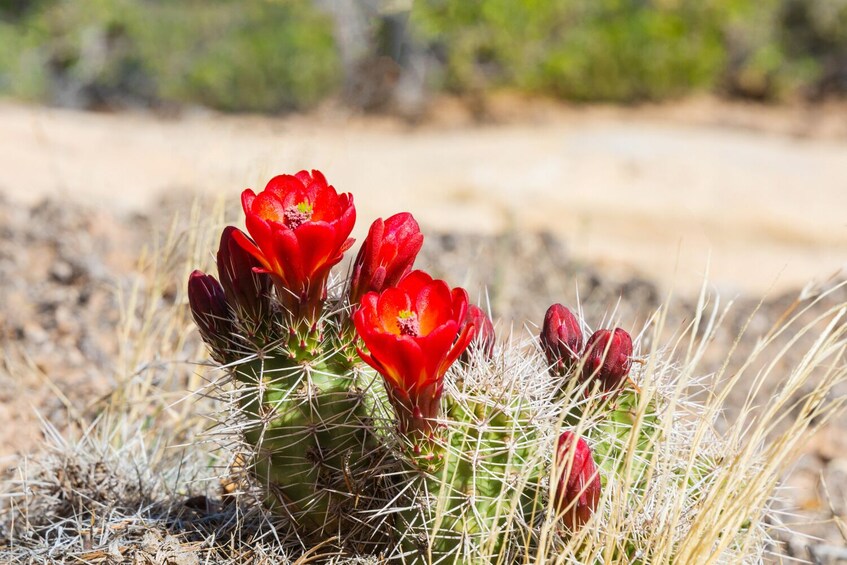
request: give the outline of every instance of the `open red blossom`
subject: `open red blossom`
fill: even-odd
[[[460,330],[468,305],[468,294],[461,288],[452,289],[443,281],[433,279],[423,271],[412,271],[395,286],[380,293],[370,292],[364,296],[360,307],[354,315],[354,324],[368,351],[358,350],[360,357],[383,376],[388,394],[398,416],[400,432],[405,433],[416,431],[429,432],[433,426],[432,418],[437,418],[445,373],[467,347],[472,337],[472,326],[468,324]]]
[[[583,334],[578,320],[571,310],[557,303],[550,306],[545,315],[540,338],[541,344],[549,365],[551,372],[562,375],[567,373],[578,361],[582,351],[583,341]]]
[[[563,431],[558,440],[555,471],[557,475],[554,481],[554,504],[566,527],[573,531],[588,521],[595,510],[601,495],[601,485],[600,474],[594,461],[592,451],[584,439],[570,431]]]
[[[271,179],[263,191],[257,195],[249,188],[242,193],[242,204],[246,217],[246,226],[252,240],[239,231],[233,234],[237,242],[261,263],[263,271],[271,275],[277,287],[280,301],[294,314],[315,320],[326,297],[326,282],[331,268],[341,260],[344,252],[354,243],[349,237],[355,222],[356,215],[352,195],[345,193],[339,195],[318,170],[310,172],[301,171],[295,175],[280,175]]]
[[[601,390],[608,393],[619,389],[632,366],[633,346],[632,339],[629,333],[619,327],[612,330],[597,330],[588,340],[585,350],[585,358],[582,379],[591,383],[599,382]]]
[[[377,219],[371,226],[353,266],[349,296],[351,304],[357,305],[367,292],[380,292],[384,289],[397,285],[402,278],[410,272],[416,257],[422,246],[423,240],[418,224],[410,213],[403,212],[394,215],[385,220]]]

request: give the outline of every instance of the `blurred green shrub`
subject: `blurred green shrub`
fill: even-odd
[[[726,55],[722,47],[721,31],[709,3],[700,0],[668,2],[605,0],[494,0],[483,2],[464,2],[460,0],[434,0],[415,4],[414,19],[427,38],[439,44],[445,59],[445,85],[458,91],[492,85],[514,85],[571,99],[623,101],[662,98],[713,84],[723,68]]]
[[[786,0],[779,24],[780,40],[790,58],[800,62],[814,79],[802,81],[812,97],[819,97],[832,92],[847,93],[847,0]]]
[[[439,84],[456,92],[478,91],[497,86],[512,86],[571,99],[623,102],[663,99],[702,90],[767,100],[790,96],[821,79],[820,59],[847,46],[847,37],[842,24],[837,31],[831,30],[833,20],[822,14],[817,18],[830,24],[826,31],[819,25],[790,14],[800,11],[814,13],[832,12],[837,3],[843,8],[847,0],[484,0],[429,0],[415,3],[413,19],[424,41],[431,42],[445,65]],[[800,20],[798,28],[809,36],[798,37],[790,22]],[[827,36],[827,46],[816,51],[811,47]]]
[[[408,29],[414,37],[404,48],[422,50],[435,62],[429,88],[477,96],[493,88],[506,87],[573,100],[627,102],[664,99],[701,91],[766,100],[847,92],[847,0],[415,0]],[[81,107],[122,104],[200,104],[223,110],[272,112],[305,109],[341,91],[342,67],[331,17],[316,7],[317,0],[0,0],[0,91],[19,97]],[[373,42],[379,41],[379,20],[375,18]]]
[[[19,5],[10,11],[0,4],[0,47],[0,87],[17,96],[87,106],[118,100],[124,95],[129,103],[166,102],[201,104],[220,109],[270,112],[310,107],[333,92],[338,86],[339,66],[330,20],[315,10],[308,0],[241,2],[237,0],[116,0],[44,1],[36,8],[23,9]]]

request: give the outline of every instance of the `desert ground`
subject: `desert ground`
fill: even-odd
[[[704,279],[711,300],[737,303],[704,369],[719,367],[742,327],[749,328],[740,356],[801,297],[832,291],[823,307],[845,301],[846,291],[839,286],[847,259],[847,107],[773,108],[701,100],[643,108],[571,107],[507,98],[494,102],[485,121],[478,122],[456,104],[446,100],[424,123],[411,124],[392,118],[352,115],[335,107],[293,117],[225,116],[197,110],[169,116],[144,113],[102,114],[2,103],[0,109],[0,370],[0,462],[13,469],[25,454],[39,451],[45,421],[61,432],[87,416],[117,386],[110,376],[121,362],[119,340],[128,289],[142,281],[151,250],[166,237],[175,213],[183,230],[196,197],[205,211],[223,201],[234,219],[243,187],[261,188],[272,174],[316,167],[338,188],[354,194],[359,220],[355,235],[362,237],[372,219],[408,209],[420,220],[428,239],[419,263],[456,284],[462,284],[499,318],[498,331],[533,329],[551,302],[580,303],[595,325],[611,318],[637,328],[673,293],[669,322],[682,325],[689,319]],[[821,428],[780,493],[805,536],[787,539],[792,555],[808,559],[808,544],[844,545],[847,490],[847,418],[841,417]],[[729,398],[728,419],[746,396],[741,390]]]
[[[546,230],[565,240],[574,257],[636,270],[676,288],[698,288],[705,275],[724,292],[782,290],[827,277],[847,264],[847,108],[817,110],[764,108],[699,101],[638,109],[570,108],[508,100],[493,106],[488,123],[476,124],[447,103],[427,123],[414,127],[391,119],[363,118],[332,109],[307,117],[272,118],[219,116],[197,111],[179,118],[138,114],[98,114],[6,104],[0,105],[0,190],[14,201],[32,203],[46,197],[85,203],[113,211],[146,211],[164,195],[187,191],[236,197],[245,186],[260,188],[273,173],[319,167],[338,188],[355,194],[362,232],[368,219],[410,209],[431,230],[492,234],[505,230]]]

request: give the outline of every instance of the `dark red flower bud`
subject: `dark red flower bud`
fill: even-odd
[[[540,337],[542,347],[548,361],[551,371],[557,374],[565,374],[577,363],[582,352],[583,342],[583,334],[578,319],[569,309],[557,303],[550,306],[546,313]]]
[[[595,382],[595,380],[601,382],[601,391],[610,392],[618,390],[631,369],[632,363],[633,346],[632,339],[628,332],[620,328],[615,328],[614,331],[606,330],[597,330],[589,339],[586,345],[586,355],[583,368],[583,381]]]
[[[385,220],[378,219],[373,223],[353,265],[349,298],[351,304],[358,305],[367,292],[381,292],[385,289],[396,286],[404,276],[410,272],[417,255],[422,246],[423,240],[418,224],[411,214],[404,212],[392,216]]]
[[[222,233],[217,258],[217,264],[221,286],[222,286],[227,300],[244,326],[255,331],[259,325],[268,320],[270,312],[270,291],[272,284],[271,276],[264,272],[262,264],[236,241],[233,233],[240,232],[240,237],[248,238],[235,227],[227,226]]]
[[[215,358],[219,360],[226,358],[233,328],[231,314],[222,286],[215,278],[196,269],[189,277],[188,286],[188,296],[191,312],[203,339],[212,350]]]
[[[473,327],[474,336],[472,341],[477,343],[481,351],[483,351],[486,358],[492,358],[495,342],[495,332],[493,323],[483,309],[471,303],[468,307],[466,315],[461,327],[462,329],[469,324]],[[462,355],[463,360],[467,360],[468,356],[468,349]]]
[[[553,483],[554,489],[553,497],[557,513],[561,515],[565,526],[573,532],[588,521],[597,507],[601,494],[601,483],[599,471],[594,461],[592,452],[587,443],[573,432],[563,431],[558,440],[555,468],[556,477]]]

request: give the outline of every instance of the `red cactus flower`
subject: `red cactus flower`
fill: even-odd
[[[576,364],[580,357],[583,345],[583,334],[578,319],[569,309],[557,303],[550,306],[545,316],[540,337],[542,347],[552,372],[562,375],[566,373]]]
[[[618,390],[631,369],[632,363],[633,345],[631,335],[620,327],[613,330],[597,330],[589,339],[586,345],[586,356],[583,368],[583,382],[599,382],[601,390],[608,393]]]
[[[426,433],[433,429],[432,418],[437,418],[445,373],[467,347],[472,336],[471,325],[459,330],[467,310],[468,298],[466,291],[460,288],[451,290],[444,281],[434,280],[423,271],[413,271],[401,280],[396,287],[388,288],[381,293],[371,292],[363,297],[360,308],[354,315],[354,325],[369,352],[358,349],[360,357],[383,376],[388,394],[398,416],[400,432],[405,433],[417,430]]]
[[[368,292],[380,292],[384,289],[397,285],[402,278],[410,272],[416,257],[423,244],[423,236],[416,221],[411,214],[404,212],[392,216],[385,220],[378,219],[373,223],[353,265],[349,298],[351,304],[358,305],[362,297]]]
[[[253,330],[266,321],[270,311],[270,302],[269,298],[272,281],[268,274],[261,272],[263,266],[254,256],[239,245],[234,237],[234,233],[240,233],[243,238],[247,237],[236,228],[229,225],[223,230],[217,255],[217,266],[221,285],[228,302],[235,311],[239,319]]]
[[[261,263],[262,271],[270,274],[277,286],[279,299],[293,315],[299,315],[315,320],[326,297],[326,282],[331,268],[341,260],[344,252],[354,243],[349,237],[355,222],[355,209],[352,196],[346,193],[339,195],[318,170],[302,171],[294,175],[282,175],[272,178],[262,192],[257,195],[249,188],[242,193],[242,204],[246,217],[246,227],[253,240],[240,232],[234,232],[235,240]]]
[[[229,353],[229,345],[233,329],[231,312],[223,289],[218,281],[212,276],[197,270],[191,272],[188,283],[188,294],[189,304],[193,317],[203,339],[212,351],[214,357],[224,363]]]
[[[473,326],[474,338],[485,357],[490,359],[493,354],[495,342],[495,331],[493,323],[483,309],[471,303],[468,307],[466,316],[462,324],[462,329],[468,325]],[[467,357],[467,351],[462,355],[463,359]]]
[[[558,440],[555,471],[558,475],[553,482],[554,490],[553,496],[555,507],[567,528],[574,531],[587,522],[595,511],[601,495],[601,485],[600,474],[594,461],[592,452],[585,440],[570,431],[563,431]]]

